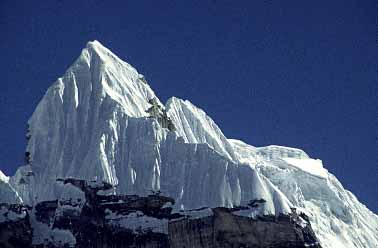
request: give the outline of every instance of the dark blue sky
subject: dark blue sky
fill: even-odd
[[[172,95],[189,100],[206,111],[221,128],[227,137],[238,138],[257,146],[276,144],[301,148],[313,157],[322,159],[327,169],[336,175],[346,188],[356,194],[359,199],[373,210],[378,212],[377,91],[377,1],[345,0],[321,1],[185,1],[118,1],[34,1],[0,0],[0,68],[1,76],[0,121],[0,168],[9,175],[22,163],[25,146],[25,132],[27,120],[46,90],[68,67],[78,56],[88,40],[98,40],[145,75],[150,84],[162,101],[166,101]]]

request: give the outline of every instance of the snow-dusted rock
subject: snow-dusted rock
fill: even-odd
[[[147,216],[140,211],[133,212],[127,215],[122,215],[116,214],[110,211],[108,211],[105,217],[108,225],[129,229],[135,233],[142,232],[140,233],[151,231],[157,233],[161,233],[168,234],[168,219],[159,219],[151,216]]]

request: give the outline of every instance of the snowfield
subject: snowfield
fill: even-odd
[[[286,163],[312,175],[324,178],[327,178],[328,174],[327,170],[323,168],[322,161],[318,159],[307,159],[287,158],[282,158]]]
[[[281,146],[255,147],[238,140],[226,138],[218,126],[205,112],[188,101],[172,97],[163,105],[143,77],[130,65],[120,59],[96,40],[88,44],[74,64],[47,91],[28,122],[31,136],[26,149],[31,155],[31,164],[19,168],[15,176],[8,179],[0,173],[0,200],[14,201],[17,197],[2,193],[8,186],[27,203],[69,196],[73,190],[64,185],[56,183],[56,178],[75,177],[92,180],[103,180],[117,186],[115,193],[146,195],[152,190],[158,190],[176,200],[175,211],[199,208],[220,206],[233,207],[254,199],[265,199],[265,203],[260,206],[258,214],[270,214],[289,213],[293,207],[309,216],[313,228],[323,247],[329,248],[346,247],[367,248],[378,247],[378,217],[357,200],[352,193],[344,189],[340,182],[324,168],[321,160],[310,158],[303,150]],[[162,127],[158,120],[150,117],[146,110],[151,107],[149,100],[153,98],[163,107],[176,128],[174,132]],[[132,215],[136,229],[140,225],[159,230],[161,221],[144,218],[141,225],[136,217]],[[56,236],[75,244],[70,234],[61,234],[57,231]],[[27,186],[19,182],[29,170],[33,172],[26,182]],[[120,220],[118,224],[122,225],[124,220]]]

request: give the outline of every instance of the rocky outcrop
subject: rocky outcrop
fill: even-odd
[[[246,217],[233,214],[232,209],[222,208],[216,208],[212,210],[214,214],[210,216],[196,219],[183,219],[169,222],[169,236],[170,246],[175,248],[182,247],[218,248],[241,247],[265,247],[274,248],[319,247],[320,246],[309,224],[302,226],[297,223],[294,219],[294,215],[282,215],[277,217],[269,216],[258,217],[257,219],[253,219]]]
[[[164,107],[162,107],[156,99],[157,98],[153,98],[148,101],[151,106],[151,107],[146,110],[146,114],[147,112],[150,116],[148,117],[155,118],[161,126],[162,128],[166,128],[171,131],[175,131],[176,129],[170,117],[168,117],[168,115]]]
[[[71,184],[84,192],[85,198],[79,201],[71,199],[40,202],[32,208],[28,208],[21,205],[13,205],[5,204],[1,205],[0,242],[0,247],[32,247],[36,248],[49,247],[76,247],[81,248],[110,247],[114,248],[123,247],[162,248],[170,247],[175,248],[191,247],[200,248],[253,247],[279,248],[292,247],[320,247],[307,218],[304,214],[296,214],[295,210],[290,215],[250,217],[261,204],[265,204],[264,199],[256,199],[242,207],[232,208],[216,207],[182,211],[173,211],[174,201],[171,197],[161,196],[158,192],[147,196],[127,195],[108,195],[103,192],[110,189],[111,185],[106,183],[90,182],[83,180],[69,178],[58,180],[66,184]]]
[[[155,226],[145,226],[144,220],[155,221],[155,225],[168,223],[168,218],[170,215],[172,208],[163,206],[169,205],[170,206],[174,203],[173,199],[156,194],[152,194],[148,196],[126,195],[105,195],[99,194],[99,191],[105,191],[113,188],[110,184],[103,182],[88,182],[84,180],[70,178],[61,180],[64,184],[70,184],[82,190],[85,194],[82,205],[78,204],[74,204],[70,201],[60,202],[59,210],[64,213],[58,215],[53,224],[54,228],[69,230],[75,236],[76,240],[75,247],[146,247],[157,248],[168,247],[168,238],[166,233],[152,228]]]
[[[30,247],[32,240],[32,231],[29,219],[28,208],[20,204],[12,204],[0,203],[0,248],[17,248]]]

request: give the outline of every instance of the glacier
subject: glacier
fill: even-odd
[[[145,195],[155,190],[175,199],[176,210],[223,206],[228,207],[238,206],[252,199],[262,199],[266,201],[259,210],[258,214],[274,215],[291,212],[293,208],[308,215],[315,232],[323,247],[378,247],[378,217],[365,206],[350,192],[344,189],[340,182],[324,167],[321,160],[310,158],[303,150],[281,146],[254,147],[239,140],[227,138],[213,120],[202,110],[187,100],[172,97],[164,105],[157,97],[144,76],[97,41],[88,43],[72,66],[48,89],[28,122],[29,138],[26,151],[29,155],[29,163],[19,168],[14,176],[8,178],[0,174],[0,195],[3,200],[33,204],[38,201],[70,196],[82,197],[69,187],[56,182],[57,178],[73,177],[96,181],[104,181],[117,186],[112,194],[134,194]],[[161,106],[174,124],[176,130],[169,130],[146,112],[151,106],[151,99]]]

